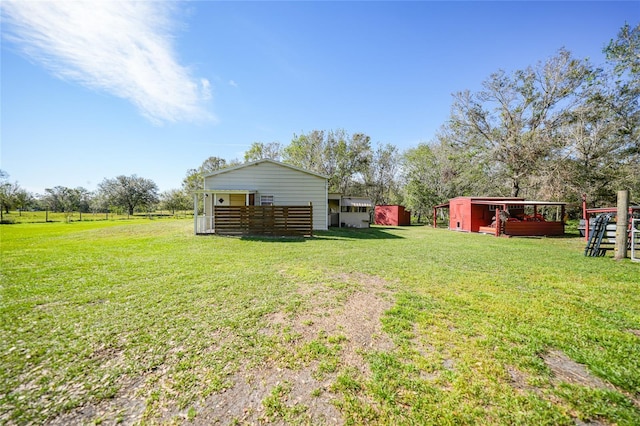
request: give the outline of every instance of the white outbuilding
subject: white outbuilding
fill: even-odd
[[[313,230],[328,230],[328,177],[267,158],[216,171],[205,176],[203,189],[196,192],[194,196],[194,233],[199,234],[216,233],[216,223],[221,226],[223,222],[222,214],[229,215],[229,210],[217,207],[263,206],[286,207],[286,209],[276,209],[284,214],[284,220],[279,216],[274,219],[276,224],[302,214],[299,210],[295,210],[291,207],[313,206],[310,221]],[[255,209],[249,208],[250,215],[255,215]],[[236,213],[244,218],[248,213]],[[204,205],[203,214],[197,213]],[[262,211],[270,211],[275,210],[266,208]]]

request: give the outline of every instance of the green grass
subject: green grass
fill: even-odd
[[[91,213],[69,212],[24,211],[11,211],[7,213],[3,211],[2,218],[2,224],[40,223],[53,222],[62,222],[66,223],[82,221],[128,220],[137,219],[186,218],[193,218],[193,211],[176,211],[175,214],[170,211],[157,211],[149,213],[136,213],[132,216],[125,213]]]
[[[246,239],[193,236],[190,220],[164,221],[114,221],[0,225],[2,280],[0,299],[0,423],[44,423],[81,406],[116,400],[125,388],[143,402],[142,421],[166,422],[163,412],[184,412],[184,419],[199,419],[202,401],[232,386],[232,376],[241,369],[278,359],[297,368],[313,366],[319,379],[333,378],[329,390],[346,424],[575,424],[576,419],[640,425],[640,263],[583,257],[584,242],[576,238],[501,238],[420,227],[329,231],[310,239]],[[285,329],[277,337],[264,332],[270,315],[279,312],[292,317],[306,309],[309,301],[300,289],[327,281],[337,294],[335,303],[341,303],[351,294],[346,283],[336,282],[337,273],[375,275],[394,285],[393,306],[381,318],[383,329],[395,343],[394,349],[363,353],[369,375],[340,362],[346,336],[321,334],[304,343]],[[305,422],[308,400],[288,406],[292,383],[281,382],[262,402],[266,421]],[[587,368],[591,375],[610,384],[605,389],[555,378],[543,357],[550,351],[560,351]],[[325,392],[316,388],[311,395],[316,398]],[[121,413],[106,423],[127,417]]]

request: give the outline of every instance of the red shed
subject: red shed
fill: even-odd
[[[404,206],[398,205],[380,205],[375,207],[375,224],[379,225],[396,226],[401,226],[410,225],[411,221],[411,215],[410,211],[406,210]]]
[[[437,209],[449,209],[449,229],[459,231],[488,233],[497,235],[529,236],[564,235],[564,225],[565,203],[560,202],[526,201],[522,198],[512,197],[458,197],[452,199],[447,203],[434,207],[434,228],[437,224]],[[543,208],[548,217],[542,214]],[[495,226],[497,221],[500,226]]]

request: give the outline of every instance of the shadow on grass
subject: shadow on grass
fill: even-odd
[[[406,231],[406,229],[397,227],[372,227],[370,228],[331,228],[327,231],[314,231],[314,235],[310,237],[284,236],[266,236],[252,235],[240,236],[239,239],[246,241],[273,242],[284,242],[288,243],[293,242],[304,242],[308,240],[342,240],[346,239],[357,240],[401,239],[405,237],[388,232],[389,230],[398,231]]]
[[[406,229],[398,227],[377,227],[365,228],[332,228],[327,231],[316,231],[313,238],[317,240],[327,240],[350,239],[401,239],[405,237],[388,232],[389,230],[397,231],[406,231]]]

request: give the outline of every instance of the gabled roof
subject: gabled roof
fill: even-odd
[[[235,166],[221,169],[208,174],[203,176],[205,178],[230,172],[240,169],[257,165],[264,163],[270,163],[297,171],[301,172],[325,179],[328,179],[328,177],[324,175],[314,172],[300,168],[281,162],[269,159],[262,159],[256,161],[245,163]]]

